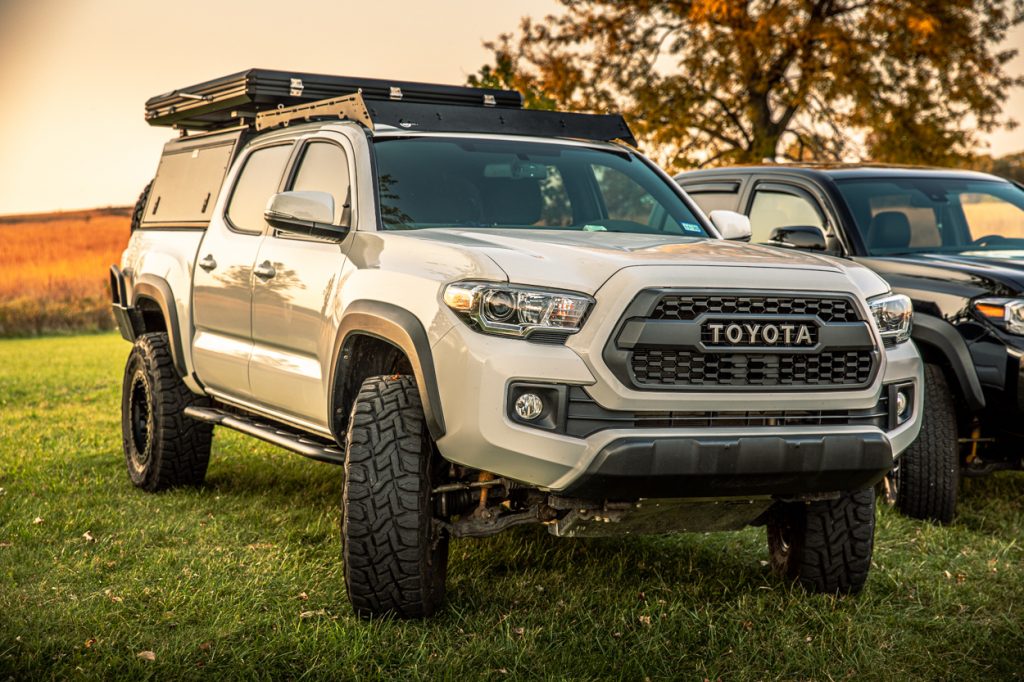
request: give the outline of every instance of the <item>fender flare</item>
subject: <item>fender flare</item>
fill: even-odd
[[[420,395],[428,430],[435,441],[441,438],[446,432],[436,374],[430,346],[424,327],[416,316],[399,306],[379,301],[359,300],[349,305],[342,317],[337,334],[332,359],[329,415],[335,414],[338,381],[347,375],[349,367],[345,353],[346,347],[354,336],[371,336],[389,343],[405,353],[412,367]]]
[[[935,316],[915,312],[912,331],[912,339],[919,345],[928,346],[943,356],[954,374],[964,399],[971,410],[981,410],[985,405],[985,398],[969,351],[963,338],[951,324]]]
[[[133,285],[133,292],[131,304],[131,309],[137,309],[139,300],[143,298],[151,300],[157,304],[161,311],[167,328],[174,367],[181,377],[187,376],[187,370],[184,361],[184,354],[177,312],[172,291],[165,279],[147,273],[138,276]]]

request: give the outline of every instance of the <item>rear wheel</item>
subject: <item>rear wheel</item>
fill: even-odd
[[[342,532],[344,571],[348,596],[357,614],[364,618],[391,615],[406,618],[419,618],[432,615],[444,600],[448,552],[448,534],[434,519],[431,491],[438,482],[441,463],[428,432],[417,387],[412,376],[380,376],[364,380],[353,406],[347,432]]]
[[[934,364],[926,364],[924,370],[924,408],[920,435],[898,459],[897,468],[892,477],[895,489],[895,504],[898,510],[909,517],[945,523],[951,522],[954,516],[959,484],[959,448],[955,404],[941,367]]]
[[[840,499],[793,503],[780,503],[766,525],[771,567],[779,575],[798,582],[810,592],[835,594],[860,592],[866,581],[872,558],[875,518],[875,492],[873,488],[841,495]]]
[[[191,392],[175,371],[167,333],[151,333],[140,336],[135,342],[126,364],[122,394],[122,426],[123,448],[130,480],[138,487],[153,492],[176,486],[199,485],[204,480],[209,460],[212,438],[212,425],[185,417],[182,410],[191,405],[206,405],[207,401]]]

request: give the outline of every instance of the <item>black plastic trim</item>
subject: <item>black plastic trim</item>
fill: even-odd
[[[523,426],[561,433],[566,433],[566,423],[569,386],[562,384],[549,384],[533,382],[517,382],[509,384],[506,402],[506,416],[512,422]],[[538,395],[544,404],[544,410],[538,418],[529,421],[522,418],[515,412],[515,404],[518,398],[525,393],[533,393]]]
[[[390,343],[405,353],[411,364],[419,391],[428,428],[434,441],[441,438],[446,432],[436,374],[429,342],[422,324],[412,313],[395,305],[378,301],[358,300],[348,306],[342,318],[335,345],[331,371],[332,382],[329,414],[334,415],[337,408],[335,404],[339,379],[343,381],[351,369],[346,358],[346,347],[353,338],[361,335],[374,337]]]
[[[112,313],[122,337],[129,342],[134,342],[138,336],[138,330],[132,318],[130,306],[126,305],[127,296],[124,276],[120,269],[117,265],[112,265],[109,272],[112,303]]]
[[[891,431],[890,410],[890,390],[885,386],[879,401],[868,409],[796,410],[784,409],[744,410],[742,404],[731,410],[653,410],[637,411],[609,409],[601,406],[583,386],[568,386],[568,403],[564,409],[565,423],[564,434],[576,438],[586,438],[595,433],[606,430],[707,428],[712,427],[735,427],[746,428],[808,426],[827,429],[837,426],[869,426]]]
[[[768,495],[784,497],[860,490],[873,486],[892,468],[894,462],[891,444],[881,432],[862,431],[827,435],[660,437],[629,437],[614,441],[601,450],[583,475],[563,492],[569,496],[590,499],[629,500],[645,497],[683,498],[690,497],[738,497]]]
[[[168,283],[163,279],[148,273],[139,276],[134,283],[133,292],[133,298],[131,308],[137,309],[139,300],[144,298],[154,301],[159,307],[164,318],[170,342],[171,351],[174,367],[181,377],[187,377],[187,372],[184,361],[184,354],[180,329],[173,293]]]
[[[985,407],[985,398],[971,355],[963,338],[954,326],[937,317],[915,311],[912,332],[912,338],[917,344],[931,347],[940,353],[946,360],[955,377],[962,396],[970,409],[976,411]]]

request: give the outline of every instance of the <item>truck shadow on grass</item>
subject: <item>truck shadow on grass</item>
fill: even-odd
[[[1024,522],[1024,472],[1005,471],[983,478],[961,480],[957,515],[952,526],[962,526],[970,530],[986,534],[1001,535],[1007,533],[1007,527],[1020,527]]]
[[[481,580],[521,575],[525,567],[530,572],[581,573],[610,570],[635,586],[643,583],[645,574],[668,583],[706,582],[713,574],[721,584],[747,585],[750,591],[789,584],[773,576],[764,562],[768,557],[763,528],[750,528],[740,533],[682,534],[575,539],[552,537],[543,526],[524,526],[487,538],[454,540],[451,545],[453,589],[457,592],[463,568]],[[215,452],[205,489],[207,494],[230,496],[243,505],[251,503],[269,512],[285,512],[299,503],[339,514],[344,472],[338,467],[314,464],[287,454],[253,457]],[[962,483],[960,511],[951,528],[1009,540],[1024,513],[1024,472],[1003,472],[987,478],[966,480]],[[925,522],[901,519],[902,523],[925,526]]]

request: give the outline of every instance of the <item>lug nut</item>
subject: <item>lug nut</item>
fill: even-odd
[[[531,421],[539,417],[543,411],[543,402],[538,395],[531,393],[524,393],[517,398],[514,407],[517,415],[522,419],[527,421]]]

